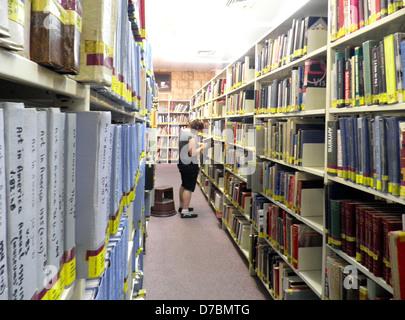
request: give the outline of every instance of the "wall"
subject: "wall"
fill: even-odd
[[[175,70],[167,70],[162,69],[158,70],[154,70],[154,72],[171,72],[171,93],[159,92],[159,100],[190,100],[193,94],[203,86],[217,74],[217,70],[209,71],[197,71]]]

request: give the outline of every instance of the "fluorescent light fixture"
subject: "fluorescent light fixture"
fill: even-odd
[[[230,63],[232,60],[217,58],[213,58],[195,57],[191,57],[171,56],[166,56],[165,55],[164,60],[168,62],[190,63],[213,64],[219,64]]]

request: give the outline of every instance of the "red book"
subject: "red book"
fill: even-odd
[[[277,265],[274,266],[273,271],[273,276],[274,274],[273,281],[273,286],[275,293],[277,299],[279,299],[279,267],[277,262]]]
[[[372,203],[367,203],[355,201],[346,201],[345,203],[346,215],[345,213],[346,224],[345,222],[346,228],[346,254],[352,257],[356,257],[356,235],[357,235],[356,231],[357,227],[356,220],[356,207],[360,205],[366,205]]]
[[[344,36],[345,34],[345,26],[344,22],[345,18],[345,6],[346,0],[338,0],[338,34],[337,38],[340,38]]]
[[[291,228],[292,228],[292,263],[293,267],[297,269],[298,267],[298,256],[299,238],[299,224],[293,224]]]
[[[384,241],[383,219],[390,218],[401,217],[403,212],[395,212],[387,211],[389,212],[384,212],[380,214],[372,214],[372,222],[373,242],[372,246],[373,258],[373,266],[372,270],[374,275],[378,277],[382,277],[383,275]]]
[[[376,19],[376,21],[381,19],[381,0],[374,0],[375,2]]]
[[[360,263],[360,264],[364,264],[365,259],[364,244],[364,212],[363,207],[365,206],[359,205],[361,206],[356,206],[356,261]]]
[[[395,300],[405,300],[405,231],[389,231],[389,244],[391,261],[392,279],[393,291]]]
[[[347,244],[346,235],[347,231],[346,222],[347,222],[346,217],[346,201],[341,201],[340,205],[341,221],[341,238],[342,244],[341,248],[342,252],[347,253]]]
[[[350,32],[352,32],[356,31],[360,28],[359,23],[359,1],[364,1],[362,0],[350,0]],[[379,3],[380,0],[378,0]]]
[[[272,224],[272,215],[275,205],[269,207],[268,218],[267,222],[268,224],[267,231],[269,238],[269,240],[272,240],[271,230]]]
[[[289,244],[287,240],[287,233],[286,224],[287,212],[283,210],[283,240],[284,248],[283,253],[286,257],[287,255]]]
[[[387,217],[388,218],[384,218],[382,222],[383,226],[383,239],[384,243],[383,248],[383,278],[388,284],[392,285],[391,282],[391,268],[389,248],[389,241],[388,234],[390,231],[394,231],[401,230],[402,228],[402,219]]]

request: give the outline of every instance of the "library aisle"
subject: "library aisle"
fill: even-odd
[[[258,279],[249,275],[246,258],[242,256],[227,233],[221,229],[221,223],[216,217],[197,184],[190,204],[198,214],[198,218],[188,219],[182,219],[179,214],[168,217],[157,217],[151,216],[147,229],[147,238],[145,243],[146,253],[144,257],[144,281],[143,286],[146,290],[146,300],[263,300],[272,299]],[[155,186],[169,185],[173,187],[176,209],[178,209],[178,191],[180,184],[180,176],[176,164],[157,164],[155,174],[156,178]]]

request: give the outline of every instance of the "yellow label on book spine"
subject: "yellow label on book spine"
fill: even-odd
[[[102,249],[101,252],[94,256],[90,256],[88,259],[88,270],[89,278],[96,278],[100,276],[104,270],[105,266],[105,254],[106,248],[104,244]]]
[[[68,285],[72,284],[76,277],[76,258],[73,258],[72,260],[66,263],[65,262],[64,271],[64,278],[65,286],[70,286]]]
[[[25,16],[24,3],[23,3],[19,0],[9,0],[8,3],[8,15],[9,19],[23,26],[24,26],[25,22]]]

